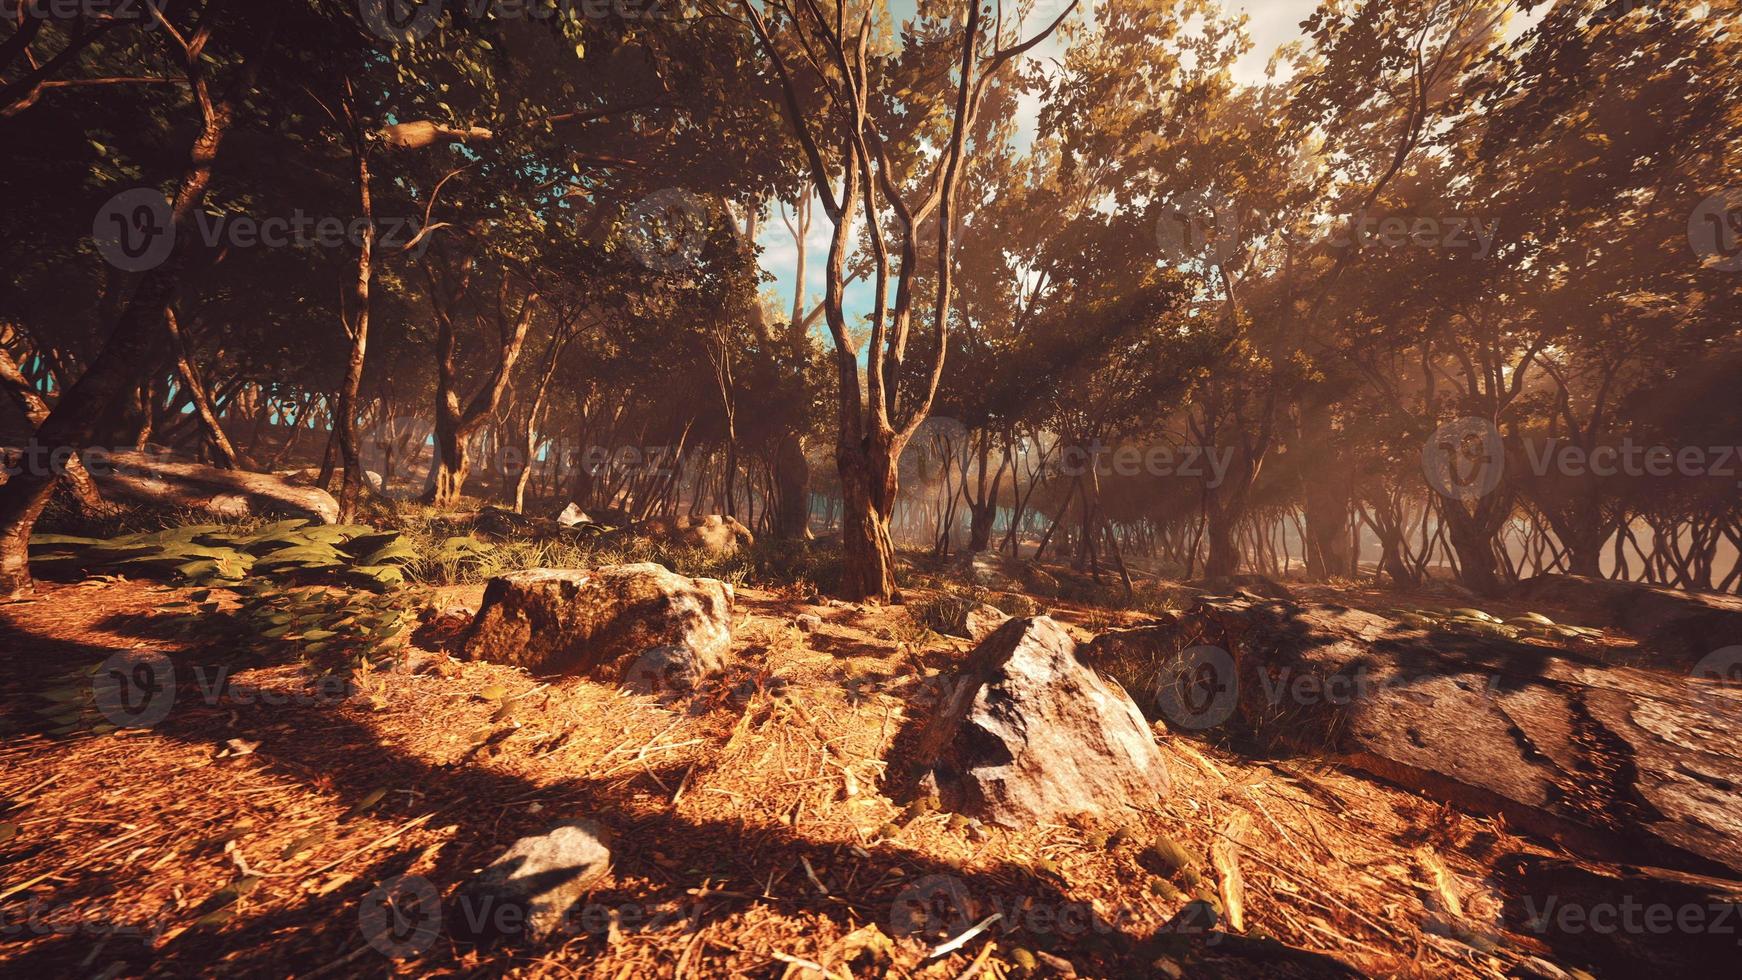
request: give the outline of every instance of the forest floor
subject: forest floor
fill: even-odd
[[[970,644],[916,628],[907,607],[835,603],[796,591],[740,588],[735,627],[738,661],[723,682],[668,702],[581,679],[544,683],[516,669],[450,657],[451,635],[429,625],[414,632],[395,670],[358,673],[349,696],[321,691],[304,662],[248,663],[217,698],[199,667],[223,662],[222,652],[162,628],[190,589],[108,578],[42,586],[35,600],[0,606],[10,733],[0,757],[0,972],[18,976],[580,975],[605,977],[1132,976],[1537,975],[1554,955],[1531,937],[1508,932],[1492,871],[1503,855],[1561,853],[1505,826],[1312,758],[1253,756],[1164,731],[1158,734],[1173,780],[1172,796],[1119,826],[1039,825],[1016,831],[973,825],[884,795],[903,763],[903,730],[923,717]],[[573,817],[595,820],[611,833],[612,873],[591,895],[573,933],[537,948],[463,946],[424,918],[401,930],[394,960],[379,933],[385,882],[426,881],[444,895],[517,838]],[[144,647],[164,652],[178,665],[177,703],[150,729],[54,736],[24,708],[58,676],[92,671],[111,652]],[[1153,873],[1144,851],[1165,836],[1202,860],[1219,841],[1237,858],[1246,886],[1244,933],[1196,934],[1176,918],[1187,899]],[[1040,600],[1081,639],[1142,614]],[[482,586],[407,589],[414,606],[477,606]],[[1318,593],[1357,606],[1398,605],[1399,593],[1355,587]],[[936,948],[995,912],[1000,917],[956,950]],[[825,624],[806,634],[793,621],[809,611]]]

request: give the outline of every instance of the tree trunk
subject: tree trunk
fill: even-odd
[[[191,215],[198,209],[209,187],[217,151],[232,123],[235,106],[230,100],[212,100],[196,60],[189,68],[190,81],[202,111],[202,126],[192,145],[189,161],[170,211],[170,231],[178,245],[164,263],[144,274],[103,348],[80,379],[70,385],[35,434],[36,445],[74,449],[92,445],[100,421],[123,394],[137,384],[141,366],[155,364],[166,313],[174,301],[188,252],[193,248]],[[20,474],[0,487],[0,597],[18,597],[33,592],[28,560],[28,544],[34,525],[50,498],[56,480],[53,474],[44,469]],[[236,89],[244,91],[257,58],[251,60]],[[204,29],[196,37],[203,42],[207,36]]]
[[[467,439],[460,434],[452,422],[439,414],[434,436],[435,450],[430,486],[426,494],[426,502],[438,508],[450,508],[458,505],[469,473],[470,460]]]
[[[214,463],[222,468],[234,470],[242,468],[238,456],[222,426],[203,381],[193,367],[191,346],[181,328],[176,310],[172,306],[165,311],[165,326],[170,338],[178,376],[185,388],[215,458]]]
[[[469,470],[469,439],[478,428],[496,414],[512,373],[522,351],[538,296],[537,291],[528,291],[512,324],[501,324],[501,345],[493,375],[462,409],[457,388],[456,366],[457,341],[452,308],[466,287],[463,281],[457,293],[443,297],[431,272],[432,304],[438,321],[437,386],[435,402],[435,459],[423,502],[438,507],[454,507],[460,501]],[[507,278],[502,279],[497,309],[506,311],[509,286]]]
[[[1349,530],[1352,510],[1352,488],[1333,437],[1329,406],[1323,401],[1328,395],[1322,391],[1309,393],[1301,410],[1300,441],[1307,458],[1320,463],[1304,480],[1303,506],[1306,533],[1305,556],[1309,577],[1319,580],[1351,574],[1353,560]]]
[[[1495,536],[1504,520],[1505,510],[1500,510],[1500,519],[1495,519],[1494,512],[1498,509],[1491,504],[1492,498],[1483,498],[1473,514],[1458,501],[1448,499],[1441,508],[1451,544],[1459,559],[1460,578],[1463,585],[1479,595],[1487,597],[1498,596],[1503,590],[1495,549]]]
[[[70,495],[78,512],[84,517],[96,517],[109,513],[112,509],[103,499],[78,454],[68,451],[57,475]],[[9,356],[0,353],[0,387],[4,387],[17,403],[31,426],[40,427],[50,414],[50,409],[40,395],[24,376]]]
[[[1209,506],[1207,516],[1207,528],[1208,550],[1204,571],[1205,577],[1211,579],[1228,577],[1236,574],[1240,563],[1240,551],[1235,539],[1239,519],[1236,508],[1225,504]]]
[[[897,598],[895,576],[896,558],[889,526],[898,489],[898,475],[895,464],[898,454],[893,432],[875,429],[860,445],[844,444],[837,446],[837,462],[843,493],[842,527],[843,561],[841,590],[846,599]]]
[[[370,321],[370,295],[373,272],[374,228],[370,169],[363,126],[349,100],[350,90],[347,84],[346,108],[358,184],[360,216],[364,226],[352,290],[353,320],[343,323],[351,344],[344,377],[336,397],[334,423],[343,470],[339,501],[341,523],[354,520],[360,493],[367,480],[363,464],[358,426],[358,398],[365,365]]]
[[[790,432],[782,437],[776,451],[774,474],[776,486],[777,508],[774,515],[774,532],[776,537],[791,540],[810,538],[810,472],[801,436]]]

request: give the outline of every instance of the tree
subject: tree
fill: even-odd
[[[795,11],[778,7],[767,16],[749,0],[740,5],[780,83],[787,119],[803,151],[824,212],[834,226],[827,266],[824,312],[834,341],[839,425],[835,455],[843,493],[843,593],[850,597],[891,598],[897,594],[894,548],[889,527],[896,501],[900,452],[930,411],[945,360],[952,288],[956,203],[975,117],[988,84],[1003,66],[1043,41],[1076,6],[1074,2],[1053,24],[1026,41],[1006,42],[1006,27],[1000,18],[987,29],[979,4],[970,4],[958,33],[926,8],[908,27],[900,53],[872,54],[873,4],[850,16],[845,6],[837,7],[833,19],[810,0]],[[863,213],[873,263],[871,316],[863,388],[845,311],[846,268],[856,218]],[[936,341],[916,397],[903,399],[903,379],[918,297],[914,288],[923,240],[929,238],[937,272],[930,313]],[[947,74],[953,61],[955,80],[950,90],[927,94],[924,80]],[[921,176],[926,144],[938,149],[928,176]],[[805,81],[792,68],[797,54],[805,56]]]

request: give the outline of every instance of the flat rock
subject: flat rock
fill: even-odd
[[[1513,597],[1526,603],[1560,606],[1577,611],[1585,625],[1616,627],[1639,639],[1646,652],[1662,663],[1692,664],[1721,649],[1742,643],[1742,597],[1724,594],[1684,591],[1639,583],[1570,575],[1542,575],[1523,581],[1514,590]]]
[[[1086,811],[1098,815],[1134,807],[1151,807],[1169,791],[1169,777],[1154,738],[1135,704],[1119,686],[1103,678],[1076,658],[1077,644],[1061,625],[1046,616],[1008,621],[977,647],[920,733],[916,754],[944,808],[1011,827],[1023,827]]]
[[[609,872],[611,855],[603,830],[591,821],[579,820],[560,824],[545,833],[521,838],[459,889],[445,918],[453,935],[473,941],[542,942],[556,935],[573,933],[581,927],[577,906],[590,889]]]
[[[716,580],[684,578],[653,562],[591,569],[530,569],[493,578],[486,587],[483,602],[463,645],[470,658],[522,667],[533,673],[584,675],[607,681],[623,681],[627,669],[648,649],[667,646],[688,647],[698,675],[717,673],[730,658],[732,640],[730,618],[735,596],[730,585]]]
[[[1561,858],[1530,854],[1505,855],[1496,865],[1496,883],[1504,888],[1503,920],[1510,931],[1549,945],[1560,962],[1588,967],[1599,976],[1713,977],[1734,974],[1739,959],[1738,940],[1742,922],[1742,882],[1641,867],[1591,867]]]
[[[1588,853],[1724,875],[1742,873],[1742,761],[1735,753],[1734,734],[1742,729],[1742,689],[1678,674],[1616,666],[1580,654],[1493,637],[1407,626],[1376,614],[1319,604],[1208,600],[1157,625],[1106,633],[1090,644],[1086,659],[1132,686],[1176,731],[1227,727],[1260,743],[1326,756],[1470,810],[1504,814],[1511,823]]]

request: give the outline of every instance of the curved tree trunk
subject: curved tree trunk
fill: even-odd
[[[837,464],[841,478],[843,497],[842,526],[843,560],[841,591],[845,597],[853,599],[895,597],[896,557],[890,530],[890,521],[898,491],[897,456],[891,432],[874,432],[861,447],[842,443],[837,449]]]
[[[142,365],[155,364],[166,312],[173,304],[191,242],[191,219],[208,191],[218,149],[233,123],[236,104],[230,96],[247,90],[260,58],[248,57],[231,92],[224,98],[212,99],[196,47],[189,47],[188,78],[203,119],[170,211],[169,229],[178,244],[164,263],[144,274],[101,351],[81,377],[69,386],[36,432],[37,445],[79,448],[91,445],[107,412],[128,389],[137,385]],[[0,597],[15,597],[33,592],[27,548],[34,525],[50,498],[56,479],[53,473],[43,470],[21,473],[0,487]],[[188,42],[201,47],[208,41],[212,18],[202,18],[202,26]],[[252,40],[263,47],[274,33],[275,19]]]
[[[175,359],[178,377],[186,391],[212,451],[215,464],[223,468],[234,470],[242,468],[238,456],[222,426],[205,385],[193,366],[192,352],[185,333],[181,328],[174,305],[165,310],[165,324],[172,343],[172,354]]]
[[[1458,557],[1460,578],[1463,585],[1481,596],[1498,596],[1504,589],[1496,551],[1496,537],[1511,508],[1499,506],[1492,495],[1479,500],[1473,510],[1457,500],[1445,500],[1440,510],[1447,527],[1449,540]]]
[[[85,517],[101,516],[111,511],[112,507],[104,501],[78,454],[68,451],[58,476],[70,495],[78,512]],[[31,426],[39,428],[51,413],[47,404],[9,356],[0,354],[0,384],[16,402]]]
[[[430,481],[423,502],[438,507],[453,507],[459,503],[470,469],[468,441],[475,432],[496,413],[522,351],[538,296],[536,289],[527,293],[511,323],[499,323],[501,339],[498,358],[492,375],[462,409],[457,384],[456,360],[458,339],[454,325],[454,306],[466,289],[465,279],[453,294],[441,294],[434,273],[430,272],[432,304],[438,322],[437,385],[435,404],[435,452]],[[496,308],[501,316],[506,316],[509,281],[503,278]]]

